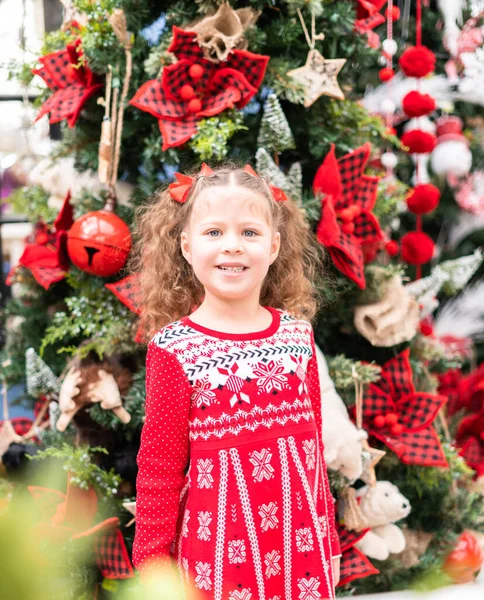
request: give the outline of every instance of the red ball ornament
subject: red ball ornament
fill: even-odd
[[[438,205],[440,200],[440,192],[438,188],[431,184],[419,184],[410,193],[406,200],[408,208],[412,213],[421,215],[432,212]]]
[[[374,418],[373,423],[376,428],[383,428],[385,425],[385,418],[383,415],[379,415]]]
[[[403,431],[403,425],[399,424],[401,423],[397,423],[391,427],[390,431],[392,435],[399,436]]]
[[[387,19],[391,16],[391,20],[394,22],[398,21],[400,19],[401,13],[400,9],[396,6],[393,6],[391,12],[389,8],[386,9],[385,14],[385,15]]]
[[[433,112],[436,108],[436,103],[433,97],[427,94],[423,94],[415,90],[413,90],[406,94],[407,95],[403,98],[402,105],[403,109],[407,116],[411,118],[427,115]]]
[[[67,249],[71,262],[80,269],[94,275],[101,277],[107,277],[115,274],[124,266],[128,257],[132,243],[129,227],[121,218],[109,211],[101,210],[83,215],[74,223],[68,232],[67,239]]]
[[[477,540],[471,533],[466,531],[459,538],[456,545],[453,550],[447,557],[443,565],[443,571],[457,583],[465,584],[474,581],[484,561],[484,556]]]
[[[385,421],[387,425],[392,426],[396,424],[398,420],[398,415],[395,413],[388,413],[385,417]]]
[[[382,68],[379,72],[379,77],[382,82],[386,82],[391,80],[394,77],[395,73],[393,69],[388,67],[384,68]]]
[[[434,53],[424,46],[414,46],[406,49],[400,58],[399,63],[406,76],[420,78],[424,77],[435,70],[436,58]]]
[[[200,79],[203,75],[204,71],[204,69],[200,64],[194,63],[196,64],[191,65],[188,72],[190,77],[195,80],[196,80]]]
[[[197,98],[193,98],[189,101],[188,106],[188,110],[193,113],[199,113],[202,107],[202,102]]]
[[[411,265],[421,265],[427,263],[432,259],[435,249],[435,245],[432,239],[425,233],[416,231],[405,234],[401,239],[401,259]]]
[[[434,150],[436,143],[436,137],[430,133],[419,129],[415,129],[402,134],[401,141],[403,145],[409,147],[408,152],[411,154],[428,154]]]
[[[183,100],[189,100],[193,98],[195,94],[195,92],[192,86],[188,84],[184,84],[180,89],[180,95]]]
[[[419,326],[419,330],[422,335],[426,337],[429,337],[433,335],[433,329],[432,325],[427,322],[422,321]]]
[[[385,246],[385,249],[388,254],[393,257],[397,255],[399,252],[399,246],[398,242],[394,240],[390,240]]]

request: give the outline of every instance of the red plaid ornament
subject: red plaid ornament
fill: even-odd
[[[176,55],[178,62],[163,68],[161,80],[151,80],[142,85],[129,103],[134,106],[153,115],[158,120],[163,139],[163,150],[183,144],[196,134],[198,128],[197,124],[200,119],[213,116],[235,106],[241,108],[245,106],[258,90],[264,76],[269,57],[252,53],[244,50],[234,50],[225,61],[216,64],[205,59],[201,48],[196,41],[197,34],[173,26],[173,39],[168,51]]]
[[[356,32],[362,34],[367,34],[368,40],[368,45],[373,48],[377,48],[380,44],[380,40],[379,35],[372,31],[374,29],[385,22],[385,17],[379,12],[387,2],[387,0],[356,0],[357,4],[357,16],[354,27]]]
[[[33,486],[29,486],[29,491],[35,500],[43,521],[37,526],[35,539],[39,541],[41,547],[46,547],[50,544],[64,543],[70,540],[89,540],[93,545],[96,556],[96,564],[104,576],[110,578],[127,578],[135,576],[127,551],[123,537],[119,529],[120,520],[116,517],[109,518],[97,524],[92,524],[98,511],[98,500],[97,495],[93,488],[84,490],[71,484],[69,479],[66,495],[54,489]]]
[[[141,291],[139,285],[139,274],[132,274],[114,283],[105,284],[105,287],[109,290],[124,304],[133,312],[139,315],[141,311]]]
[[[8,275],[6,283],[10,285],[14,280],[14,274],[18,267],[22,266],[30,270],[36,281],[45,289],[49,289],[50,285],[65,278],[65,272],[68,268],[68,260],[66,248],[66,242],[67,230],[73,225],[73,209],[70,203],[70,191],[66,197],[62,208],[53,224],[52,228],[48,227],[45,223],[39,222],[35,227],[33,234],[27,238],[27,243],[18,264],[12,268]]]
[[[476,471],[476,476],[480,477],[484,475],[484,411],[464,417],[459,425],[456,436],[456,440],[457,444],[460,449],[460,453],[470,467]]]
[[[33,69],[33,73],[39,75],[54,92],[43,105],[36,118],[36,122],[45,114],[50,113],[50,123],[55,123],[67,118],[69,127],[73,127],[85,102],[101,88],[103,84],[97,83],[92,71],[81,61],[82,53],[80,46],[82,40],[78,39],[74,43],[68,44],[65,50],[61,50],[42,57],[38,60],[43,66],[38,69]]]
[[[447,400],[445,396],[415,391],[412,379],[412,372],[409,360],[409,349],[407,349],[383,365],[380,380],[376,383],[371,383],[365,391],[363,401],[363,427],[369,434],[383,442],[396,454],[403,463],[426,466],[448,466],[437,434],[432,424],[440,409]]]
[[[353,546],[362,539],[369,529],[365,529],[361,531],[348,531],[345,527],[338,523],[337,526],[339,539],[342,553],[340,567],[340,580],[337,587],[343,586],[354,580],[364,578],[374,574],[378,574],[379,570],[375,568],[366,556],[366,555]]]
[[[370,154],[371,147],[368,143],[337,160],[335,156],[334,144],[319,168],[313,182],[314,194],[323,194],[321,218],[317,230],[317,238],[328,250],[336,267],[363,290],[366,285],[364,270],[364,255],[361,246],[380,242],[383,237],[378,220],[371,211],[375,204],[379,177],[364,175],[364,169]]]

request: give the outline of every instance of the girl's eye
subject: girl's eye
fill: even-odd
[[[207,232],[207,235],[211,237],[217,237],[220,233],[220,231],[218,230],[211,230]]]
[[[245,230],[244,232],[245,236],[250,237],[255,237],[257,234],[257,232],[253,230]]]

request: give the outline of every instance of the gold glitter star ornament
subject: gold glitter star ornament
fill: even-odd
[[[325,59],[319,51],[311,49],[308,54],[306,62],[304,66],[288,72],[287,74],[303,86],[305,90],[304,106],[309,107],[319,98],[323,95],[329,96],[338,99],[344,99],[345,97],[337,81],[337,76],[346,62],[346,59]]]

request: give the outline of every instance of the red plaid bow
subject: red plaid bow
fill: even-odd
[[[177,56],[178,60],[175,64],[164,67],[161,80],[151,80],[142,85],[129,103],[134,106],[153,115],[158,120],[163,139],[163,150],[184,144],[198,131],[197,123],[201,118],[214,116],[233,106],[243,108],[256,93],[263,79],[269,57],[248,52],[244,50],[234,50],[223,63],[216,64],[204,58],[203,52],[196,40],[197,33],[183,30],[173,26],[173,40],[168,50]]]
[[[403,463],[426,466],[448,466],[437,434],[432,424],[440,409],[447,400],[445,396],[422,392],[416,392],[412,380],[412,371],[409,360],[409,349],[407,349],[383,365],[380,380],[376,383],[371,383],[365,392],[363,402],[363,427],[368,433],[381,441],[393,451]]]
[[[169,184],[169,193],[173,199],[182,204],[186,202],[191,188],[196,178],[179,173],[174,173],[177,181]],[[213,170],[205,163],[203,163],[200,171],[199,176],[209,176],[213,174]]]
[[[133,577],[134,573],[119,525],[119,520],[116,516],[92,525],[98,509],[98,499],[95,491],[91,488],[85,490],[72,485],[69,481],[66,495],[54,489],[33,486],[29,486],[29,491],[36,501],[45,520],[37,528],[37,538],[44,549],[49,543],[54,544],[64,543],[70,540],[88,539],[92,541],[98,567],[104,577],[121,579]]]
[[[354,580],[364,578],[374,574],[378,574],[379,570],[375,568],[366,556],[358,549],[354,545],[363,538],[370,529],[365,529],[361,531],[348,531],[345,527],[338,523],[337,526],[339,539],[342,553],[340,569],[340,580],[337,587],[341,587]]]
[[[322,196],[322,212],[317,231],[317,238],[328,250],[336,267],[363,290],[366,286],[362,245],[378,242],[383,238],[378,220],[371,211],[375,204],[379,177],[363,175],[370,153],[371,147],[368,143],[337,160],[335,156],[334,144],[319,168],[313,182],[314,193]]]
[[[12,268],[6,282],[9,286],[13,281],[14,274],[18,267],[22,266],[30,270],[36,281],[47,290],[52,284],[65,278],[65,272],[68,268],[68,260],[66,246],[67,232],[73,224],[73,209],[70,203],[70,192],[68,192],[63,205],[51,229],[44,223],[38,223],[33,234],[29,238],[18,264]]]
[[[50,124],[66,119],[70,128],[74,126],[84,103],[103,85],[97,82],[93,73],[81,60],[82,54],[80,46],[82,40],[78,39],[74,43],[68,44],[65,50],[61,50],[42,57],[38,60],[42,65],[40,69],[35,69],[31,72],[40,76],[54,92],[43,105],[37,117],[36,121],[46,113],[50,113]]]
[[[476,476],[480,477],[484,475],[484,410],[478,413],[470,415],[463,418],[458,428],[456,436],[456,442],[460,449],[460,453],[470,467],[476,471]]]

